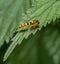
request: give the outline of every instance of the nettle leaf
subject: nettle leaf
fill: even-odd
[[[40,31],[39,31],[34,35],[29,36],[29,38],[23,40],[22,44],[21,45],[16,47],[15,49],[9,57],[8,61],[7,59],[7,64],[18,64],[16,63],[23,64],[30,64],[28,63],[33,64],[60,64],[60,29],[59,31],[60,27],[60,22],[57,22],[53,27],[52,23],[48,26],[45,28],[44,28]]]
[[[50,23],[52,19],[55,19],[55,21],[57,16],[60,16],[60,12],[59,13],[57,12],[59,9],[60,8],[60,1],[53,0],[53,1],[52,0],[46,0],[46,2],[43,1],[43,3],[42,3],[38,6],[38,2],[37,4],[36,7],[30,9],[27,12],[29,16],[33,19],[38,19],[40,21],[40,25],[39,25],[41,28],[42,26],[46,26],[47,23]],[[58,14],[58,15],[57,15]]]
[[[3,44],[5,39],[7,43],[9,42],[9,38],[12,37],[13,33],[15,32],[16,28],[20,21],[21,23],[22,19],[22,13],[24,13],[26,9],[27,10],[29,7],[30,9],[30,3],[29,5],[30,1],[31,0],[24,0],[26,1],[22,0],[8,0],[10,1],[6,0],[0,0],[0,48]]]
[[[11,53],[18,43],[20,45],[22,41],[25,37],[26,40],[31,33],[35,34],[35,30],[34,33],[32,30],[31,32],[27,31],[26,32],[22,33],[24,32],[20,33],[17,33],[13,39],[11,40],[13,41],[6,52],[4,56],[3,62],[4,61],[5,61]]]
[[[23,39],[28,37],[31,33],[35,34],[37,30],[40,30],[43,26],[47,26],[46,25],[51,23],[51,20],[55,21],[57,17],[58,19],[60,16],[60,10],[59,12],[60,8],[60,1],[58,0],[48,0],[44,1],[46,0],[40,1],[42,0],[37,0],[37,2],[34,0],[34,2],[32,6],[32,8],[31,8],[27,11],[27,15],[32,19],[34,19],[39,20],[40,24],[39,22],[39,28],[34,29],[30,31],[27,30],[27,31],[21,33],[20,31],[17,39],[17,36],[16,36],[12,39],[13,41],[11,45],[9,47],[6,53],[5,54],[3,61],[4,60],[5,61],[11,53],[16,46],[17,44],[21,44],[21,43]],[[57,11],[58,11],[58,12],[57,13]],[[22,27],[22,29],[23,29],[23,28]],[[12,46],[13,46],[13,47],[12,48]]]

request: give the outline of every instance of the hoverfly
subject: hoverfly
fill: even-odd
[[[27,26],[32,26],[30,25],[35,26],[33,25],[37,26],[39,23],[39,21],[37,20],[32,20],[31,22],[27,22],[20,24],[19,24],[18,28],[21,28]]]
[[[22,28],[26,26],[30,26],[30,29],[32,29],[36,27],[37,25],[38,27],[39,21],[37,20],[32,20],[29,22],[25,22],[21,24],[18,25],[18,28]]]

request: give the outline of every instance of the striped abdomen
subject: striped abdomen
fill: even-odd
[[[33,20],[30,22],[26,22],[19,25],[18,27],[21,28],[28,25],[39,24],[39,21],[37,20]]]

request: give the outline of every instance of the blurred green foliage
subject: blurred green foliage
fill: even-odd
[[[6,0],[0,0],[0,48],[1,46],[0,51],[0,64],[60,64],[60,29],[59,31],[60,27],[60,17],[59,19],[60,15],[60,0],[8,0],[10,1]],[[36,29],[31,31],[30,33],[26,32],[25,31],[23,35],[23,32],[21,36],[20,34],[22,33],[19,33],[19,39],[17,36],[14,40],[13,38],[13,34],[15,35],[17,35],[13,33],[16,31],[16,27],[17,27],[19,23],[24,22],[28,19],[26,17],[24,20],[22,14],[26,12],[27,10],[27,14],[33,19],[38,19],[40,23],[39,26],[40,27]],[[3,62],[3,60],[3,56],[5,59],[7,61]],[[6,54],[4,57],[5,51],[6,53]],[[13,39],[13,42],[10,40]],[[32,34],[33,32],[34,34],[34,35]],[[8,52],[6,52],[7,49]],[[28,20],[30,20],[29,18]]]
[[[30,1],[31,0],[24,0],[26,1],[22,0],[8,0],[10,1],[6,0],[0,0],[0,48],[3,44],[5,39],[7,43],[9,42],[9,38],[11,38],[12,37],[14,32],[16,31],[16,27],[17,27],[19,23],[23,21],[22,14],[26,12],[25,11],[31,7],[30,3],[29,5]],[[28,6],[27,7],[27,5],[28,5]]]
[[[55,24],[53,23],[52,22],[49,26],[48,24],[46,28],[43,27],[41,31],[36,31],[38,32],[34,35],[29,36],[29,38],[28,39],[24,39],[21,45],[17,45],[13,52],[12,53],[7,60],[8,61],[4,61],[6,62],[2,64],[8,63],[6,64],[59,64],[60,62],[60,56],[59,58],[60,54],[59,51],[60,53],[60,29],[59,31],[60,27],[60,24],[59,26],[60,22],[56,22]],[[60,19],[59,19],[55,21],[60,21]],[[4,46],[3,48],[6,49],[4,48],[8,48]],[[2,49],[2,51],[1,54],[3,51]]]

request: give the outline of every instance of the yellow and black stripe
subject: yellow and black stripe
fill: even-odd
[[[39,21],[37,20],[32,20],[31,22],[27,22],[20,24],[19,24],[18,28],[21,28],[28,25],[34,25],[34,24],[38,25],[39,23]]]

